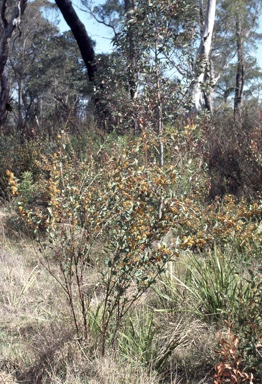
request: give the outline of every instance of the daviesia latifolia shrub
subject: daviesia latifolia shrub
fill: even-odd
[[[49,197],[47,208],[42,210],[31,206],[23,198],[17,203],[19,213],[34,230],[41,243],[46,241],[41,235],[41,230],[45,229],[52,253],[59,264],[64,280],[63,285],[69,298],[78,334],[88,338],[87,313],[91,298],[86,292],[86,268],[94,264],[101,274],[104,286],[104,305],[101,329],[105,336],[111,318],[116,311],[118,325],[131,304],[153,283],[172,253],[169,247],[163,242],[163,238],[170,228],[172,211],[172,191],[175,180],[175,171],[173,167],[160,168],[155,164],[144,166],[137,159],[142,143],[140,139],[131,143],[129,150],[123,150],[120,155],[111,148],[110,156],[105,149],[82,161],[77,159],[64,136],[60,146],[50,159],[45,159],[45,168],[48,168],[49,178],[46,182]],[[78,289],[78,299],[82,313],[82,325],[77,317],[75,305],[72,295],[72,289],[74,278]],[[10,189],[19,195],[19,184],[12,172],[8,172]],[[99,245],[99,258],[94,255]],[[127,291],[132,287],[132,295]],[[159,208],[161,203],[161,213]]]

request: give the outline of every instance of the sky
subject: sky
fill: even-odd
[[[262,67],[262,42],[260,42],[256,55],[257,55],[257,59],[260,66]],[[258,33],[259,32],[262,33],[262,15],[260,18],[259,29]]]
[[[113,50],[112,49],[111,40],[113,36],[111,30],[103,25],[95,21],[88,13],[80,11],[75,4],[79,4],[80,8],[80,1],[74,3],[74,7],[79,17],[84,24],[86,28],[87,32],[91,39],[96,42],[95,51],[97,53],[107,53]],[[61,15],[59,27],[62,32],[69,30],[68,26]],[[104,1],[100,0],[98,1],[92,1],[93,6],[101,4]],[[82,6],[81,4],[81,8],[85,8]]]
[[[111,44],[112,33],[110,29],[101,24],[97,23],[88,13],[80,11],[77,5],[82,8],[84,7],[81,4],[80,0],[77,0],[74,4],[76,10],[81,20],[84,24],[89,36],[96,42],[95,53],[106,53],[111,52],[113,48]],[[259,43],[258,49],[255,53],[259,65],[262,69],[262,42]],[[60,20],[59,27],[61,31],[70,30],[68,26],[61,15]],[[92,0],[92,6],[96,6],[104,2],[101,0]],[[260,18],[260,24],[258,32],[262,33],[262,15]]]

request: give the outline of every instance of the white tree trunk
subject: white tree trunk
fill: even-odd
[[[197,55],[195,66],[195,77],[193,85],[192,96],[195,111],[198,112],[201,110],[204,103],[203,92],[202,90],[205,85],[207,73],[210,77],[211,75],[210,55],[212,40],[215,19],[216,5],[216,0],[208,0],[204,25],[201,36],[201,40]]]

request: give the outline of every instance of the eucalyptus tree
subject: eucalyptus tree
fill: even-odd
[[[7,70],[6,66],[8,58],[11,38],[15,30],[19,28],[20,22],[26,8],[27,4],[27,0],[20,0],[16,1],[10,0],[2,0],[0,8],[0,72],[0,82],[1,86],[0,95],[0,126],[5,122],[7,114],[7,110],[11,109],[9,105],[9,82]]]
[[[174,79],[183,78],[183,81],[187,78],[190,71],[192,44],[196,40],[195,25],[196,9],[194,0],[160,1],[153,0],[153,1],[144,0],[136,1],[125,0],[121,1],[117,0],[108,0],[101,5],[92,8],[88,0],[81,0],[88,11],[94,16],[96,20],[111,28],[114,32],[113,43],[116,51],[126,63],[125,68],[125,75],[127,75],[127,86],[130,92],[130,104],[133,100],[136,105],[137,100],[146,95],[146,90],[159,82],[154,83],[154,76],[158,73],[158,77],[164,79],[165,86],[163,88],[168,89],[167,83],[171,83],[174,88]],[[166,99],[167,104],[172,100],[171,94],[174,96],[173,90]],[[150,119],[143,119],[149,123]],[[181,92],[178,97],[181,98]]]
[[[136,75],[133,70],[136,58],[136,47],[138,42],[135,38],[133,31],[132,15],[137,7],[137,1],[133,0],[107,0],[102,4],[92,7],[92,3],[88,0],[81,0],[82,5],[84,6],[84,10],[91,14],[97,22],[102,24],[111,29],[113,36],[112,40],[115,41],[122,32],[124,27],[128,42],[124,50],[122,48],[122,54],[124,54],[126,59],[129,87],[130,98],[134,98],[136,94]]]
[[[203,0],[199,0],[200,24],[200,43],[199,48],[197,52],[196,57],[193,76],[194,76],[193,85],[193,90],[192,94],[195,112],[199,112],[202,108],[204,104],[207,109],[212,112],[211,88],[212,78],[211,60],[210,56],[211,56],[213,33],[214,26],[215,22],[216,6],[216,0],[208,0],[206,6],[205,17],[203,17],[204,9]],[[205,103],[203,101],[202,94],[204,94]]]
[[[50,43],[51,47],[51,51],[54,56],[52,70],[52,85],[48,91],[48,97],[54,100],[53,106],[50,112],[53,116],[54,120],[58,121],[60,120],[65,129],[67,127],[72,131],[76,132],[83,122],[87,123],[90,119],[90,106],[93,93],[93,85],[87,81],[88,73],[85,63],[80,54],[78,46],[72,33],[69,31],[54,37]]]
[[[224,69],[216,85],[215,93],[216,97],[216,105],[229,105],[234,100],[236,84],[237,62],[232,62],[227,65]],[[245,63],[245,88],[243,94],[244,98],[253,98],[257,93],[257,97],[259,100],[259,91],[261,88],[262,70],[259,66],[255,57],[247,57]]]
[[[28,0],[2,0],[0,7],[0,82],[1,86],[0,95],[0,126],[6,121],[7,114],[7,110],[11,110],[9,99],[9,80],[6,66],[8,61],[11,39],[16,29],[20,35],[21,31],[19,26],[27,6]],[[93,80],[96,69],[95,60],[95,54],[92,41],[89,37],[84,26],[79,19],[70,1],[68,0],[56,0],[57,5],[61,11],[66,21],[69,25],[76,40],[88,73],[90,80]],[[20,114],[20,121],[21,119],[21,112]]]
[[[229,0],[219,0],[217,10],[217,19],[215,25],[212,54],[211,57],[216,75],[218,88],[228,72],[231,71],[231,75],[235,79],[234,90],[234,113],[237,120],[241,115],[241,110],[245,88],[245,83],[250,75],[250,64],[252,61],[252,53],[255,50],[257,41],[261,39],[262,35],[257,32],[259,17],[262,12],[262,3],[255,0],[238,0],[233,2]]]
[[[33,133],[46,134],[52,135],[56,126],[66,124],[70,129],[75,127],[83,115],[87,103],[86,99],[90,92],[86,77],[86,70],[77,45],[71,32],[60,33],[55,23],[51,22],[44,15],[43,8],[50,5],[38,1],[29,3],[21,25],[21,33],[12,42],[8,66],[12,85],[13,99],[13,122],[18,129],[22,138]]]
[[[233,2],[229,0],[196,0],[196,4],[199,14],[199,34],[200,44],[194,60],[192,76],[193,92],[193,101],[196,111],[200,111],[204,107],[211,111],[213,108],[213,93],[218,94],[225,85],[222,85],[225,81],[230,83],[229,88],[225,90],[224,96],[227,98],[229,94],[234,93],[234,111],[236,119],[240,117],[243,98],[245,90],[245,81],[250,79],[250,72],[256,73],[255,63],[252,57],[257,40],[261,38],[261,34],[257,33],[258,21],[262,8],[262,3],[254,0],[240,0]],[[250,66],[253,61],[253,68],[252,72]],[[234,86],[230,75],[235,81]],[[244,70],[247,65],[248,71]]]
[[[47,4],[45,2],[29,2],[27,11],[22,20],[20,33],[14,37],[12,41],[8,64],[10,78],[12,87],[11,91],[13,95],[13,120],[21,135],[25,135],[26,125],[30,119],[32,124],[36,124],[38,120],[36,103],[45,88],[49,87],[52,81],[50,76],[45,76],[50,67],[50,63],[47,62],[47,58],[50,57],[50,46],[49,41],[60,32],[57,27],[42,16],[41,8]]]
[[[236,80],[235,93],[234,104],[234,108],[235,116],[240,117],[243,98],[245,78],[245,65],[246,61],[245,54],[245,47],[248,43],[249,39],[253,37],[251,35],[255,27],[258,23],[258,16],[261,11],[262,7],[261,3],[254,1],[247,1],[239,0],[234,4],[237,6],[237,10],[235,18],[235,35],[236,45],[237,61]],[[229,7],[232,5],[228,5]]]

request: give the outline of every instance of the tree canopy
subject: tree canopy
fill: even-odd
[[[234,5],[226,0],[214,1],[179,0],[175,1],[128,1],[108,0],[94,7],[86,0],[82,0],[82,7],[96,20],[114,31],[113,39],[114,51],[106,61],[95,55],[95,44],[88,34],[88,24],[84,25],[80,20],[72,3],[67,0],[57,0],[56,5],[70,28],[72,34],[61,34],[53,20],[47,18],[43,11],[49,9],[54,9],[55,5],[46,1],[37,0],[29,3],[25,0],[20,0],[16,3],[10,0],[4,0],[1,5],[1,39],[0,62],[1,90],[1,125],[7,120],[22,132],[27,124],[38,125],[45,120],[55,106],[56,113],[59,118],[75,110],[74,115],[79,117],[79,106],[82,105],[82,116],[86,115],[85,108],[93,109],[92,113],[106,120],[122,122],[127,118],[127,123],[133,121],[132,126],[138,127],[139,115],[148,114],[148,109],[141,111],[153,102],[157,104],[161,99],[163,118],[167,119],[189,111],[200,113],[206,109],[212,113],[223,102],[229,103],[233,101],[235,113],[241,110],[244,99],[252,96],[261,76],[255,57],[252,52],[262,36],[258,32],[258,20],[262,8],[257,2],[240,0]],[[91,81],[95,81],[93,87],[86,80],[86,73]]]

